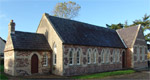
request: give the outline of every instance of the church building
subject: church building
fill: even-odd
[[[9,25],[8,36],[4,52],[4,72],[10,75],[15,76],[22,76],[36,74],[52,74],[64,76],[68,76],[88,74],[100,72],[111,71],[131,68],[131,69],[147,67],[147,45],[142,30],[141,25],[134,26],[132,27],[115,30],[110,29],[85,23],[77,21],[56,17],[50,15],[46,13],[44,13],[37,29],[36,33],[24,32],[15,30],[15,24],[12,19]]]

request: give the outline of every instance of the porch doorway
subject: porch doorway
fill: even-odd
[[[34,54],[31,59],[31,72],[32,74],[37,73],[38,73],[38,56],[35,54]]]

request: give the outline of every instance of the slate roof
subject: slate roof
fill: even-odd
[[[32,33],[26,32],[15,31],[15,34],[11,34],[11,36],[13,44],[15,50],[50,50],[50,46],[49,46],[48,42],[43,34]]]
[[[5,43],[6,43],[6,41],[0,37],[1,40]]]
[[[47,14],[48,19],[50,22],[51,24],[52,22],[53,27],[59,36],[62,40],[64,44],[68,44],[81,45],[94,46],[111,47],[121,48],[125,48],[125,47],[118,35],[116,31],[111,29],[106,28],[93,25],[85,23],[72,20],[60,18],[48,15]]]
[[[137,34],[138,29],[138,25],[135,26],[127,28],[119,29],[117,31],[121,37],[123,41],[124,41],[127,46],[128,47],[132,47],[132,44],[136,41],[134,40]]]

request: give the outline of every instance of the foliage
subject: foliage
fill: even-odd
[[[5,80],[9,79],[6,77],[8,76],[3,75],[5,74],[0,74],[0,79]]]
[[[0,71],[1,75],[0,73],[0,79],[5,80],[9,79],[6,77],[8,76],[6,76],[3,74],[2,74],[4,71],[4,65],[2,64],[0,64]]]
[[[61,17],[64,18],[71,19],[77,16],[80,9],[81,8],[80,5],[75,3],[76,2],[69,1],[68,2],[60,3],[57,4],[54,9],[53,14],[55,16]]]
[[[4,64],[4,59],[0,58],[0,64]]]
[[[119,29],[123,28],[124,27],[123,24],[119,23],[117,24],[112,24],[110,25],[106,24],[107,28],[116,30]]]
[[[74,76],[71,78],[76,79],[85,79],[98,78],[103,78],[108,76],[121,75],[126,74],[130,74],[136,72],[133,70],[121,70],[119,71],[107,72],[94,74],[88,75]]]
[[[4,72],[4,65],[0,65],[0,72]]]
[[[141,25],[143,29],[143,31],[148,31],[146,30],[150,31],[150,15],[145,14],[143,18],[138,20],[133,21],[133,24],[130,26],[135,25],[141,24]],[[145,40],[148,42],[150,42],[150,33],[149,33],[145,35]]]
[[[133,21],[133,24],[129,25],[128,24],[126,20],[125,23],[125,24],[120,23],[118,24],[112,24],[110,25],[106,24],[107,28],[113,29],[116,30],[118,29],[130,27],[141,24],[142,27],[144,32],[146,31],[150,31],[150,15],[145,14],[143,18],[138,20]],[[145,35],[145,40],[148,42],[150,42],[150,33],[146,34]]]

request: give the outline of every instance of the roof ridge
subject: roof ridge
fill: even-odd
[[[116,29],[119,30],[123,30],[135,27],[138,27],[138,25],[134,25],[136,26],[131,26],[126,28]]]
[[[44,34],[38,33],[29,32],[19,31],[14,31],[17,32],[23,33],[34,34],[38,35],[42,35]]]
[[[69,19],[60,17],[49,15],[48,13],[44,13],[44,15],[56,18],[62,19],[75,22],[83,24],[90,25],[93,27],[100,28],[102,28],[110,30],[115,31],[114,29],[110,29],[102,26],[96,25],[93,24],[80,21],[74,20]]]
[[[5,41],[1,36],[0,38],[1,40],[6,43],[6,39]]]
[[[136,33],[136,34],[133,41],[132,46],[135,44],[136,39],[138,35],[139,30],[140,32],[141,24],[137,25],[136,26],[138,27]]]

